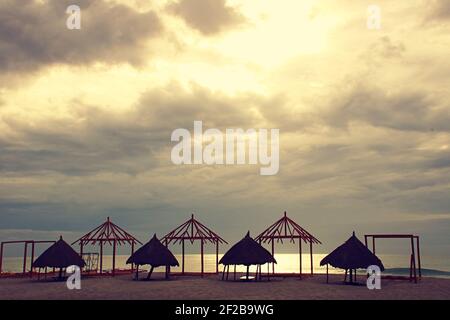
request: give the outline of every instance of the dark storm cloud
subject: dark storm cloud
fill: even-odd
[[[450,5],[448,1],[449,0],[433,0],[428,3],[427,4],[428,10],[428,14],[425,21],[430,22],[446,23],[450,22]]]
[[[236,9],[227,5],[225,0],[180,0],[177,2],[173,3],[168,6],[169,11],[183,19],[190,27],[197,30],[205,35],[213,35],[221,32],[227,29],[234,27],[243,23],[245,19]]]
[[[414,131],[450,131],[450,107],[446,101],[442,102],[421,92],[405,92],[394,94],[390,94],[375,88],[371,88],[357,87],[348,94],[334,100],[330,112],[325,115],[330,125],[339,126],[346,126],[352,121],[362,121],[375,126],[399,130]]]
[[[170,140],[171,132],[178,128],[185,128],[192,131],[194,120],[203,120],[205,129],[212,128],[241,127],[245,129],[251,127],[254,121],[250,109],[255,102],[251,96],[244,96],[231,97],[210,91],[199,86],[187,91],[176,85],[158,89],[144,93],[139,102],[126,113],[117,113],[74,101],[70,108],[70,115],[64,120],[58,119],[32,122],[5,115],[1,120],[14,134],[0,137],[0,171],[27,174],[31,172],[53,171],[69,175],[84,175],[102,171],[134,174],[151,169],[158,165],[157,156],[165,149],[169,150],[173,144]],[[169,162],[170,151],[163,157]]]
[[[43,3],[29,0],[1,0],[0,5],[0,72],[9,72],[32,71],[47,65],[56,64],[89,64],[95,62],[140,64],[148,53],[144,49],[144,42],[149,38],[154,37],[162,32],[162,26],[156,14],[150,11],[142,13],[124,5],[111,3],[101,0],[78,0],[74,1],[64,0],[48,0]],[[66,8],[73,4],[81,6],[81,30],[67,30],[66,25],[67,16]]]

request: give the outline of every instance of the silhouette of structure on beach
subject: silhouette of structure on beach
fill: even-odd
[[[355,232],[353,232],[352,236],[343,244],[338,247],[327,256],[321,260],[320,266],[327,265],[327,283],[328,281],[328,265],[345,270],[345,275],[344,282],[346,282],[348,273],[349,271],[349,283],[353,283],[356,282],[356,269],[367,269],[370,265],[375,265],[379,267],[381,271],[384,271],[384,267],[380,259],[374,254],[356,237]]]
[[[108,244],[113,247],[112,266],[112,275],[114,276],[116,272],[116,268],[115,268],[117,245],[128,244],[131,246],[131,254],[134,254],[134,248],[137,243],[142,244],[140,241],[120,227],[110,221],[110,217],[107,217],[107,221],[102,224],[72,243],[72,245],[78,243],[80,247],[80,256],[83,257],[83,248],[87,245],[94,245],[99,244],[100,250],[100,264],[99,273],[103,274],[103,248],[104,244]],[[133,271],[133,264],[131,267],[131,271]]]
[[[219,253],[219,244],[227,244],[227,242],[217,234],[194,218],[194,214],[192,214],[190,219],[164,236],[160,241],[168,247],[172,243],[177,244],[181,244],[182,248],[182,274],[185,274],[185,242],[188,241],[192,244],[196,241],[200,241],[201,267],[201,276],[204,276],[204,244],[208,242],[216,245],[216,273],[218,273],[218,267],[219,263],[218,259]]]
[[[299,271],[300,279],[302,276],[302,241],[307,244],[309,244],[310,260],[310,274],[313,275],[313,244],[322,244],[319,240],[294,221],[288,217],[285,210],[283,217],[269,227],[256,237],[255,240],[262,244],[267,243],[271,243],[271,252],[274,257],[275,253],[275,241],[283,243],[283,240],[287,240],[291,243],[295,243],[296,239],[298,241],[299,249]],[[275,267],[272,263],[272,274],[275,274]]]
[[[142,265],[150,265],[150,269],[148,274],[147,279],[150,279],[151,275],[155,267],[166,266],[166,278],[170,277],[169,276],[169,266],[180,266],[177,260],[170,250],[159,241],[155,234],[150,241],[141,247],[128,258],[126,262],[128,264],[136,264],[136,280],[138,280],[139,266]]]
[[[219,263],[225,266],[222,276],[223,281],[226,273],[226,280],[228,280],[229,270],[229,265],[234,265],[234,280],[236,280],[236,265],[242,265],[246,266],[246,275],[245,279],[249,281],[249,269],[251,265],[257,265],[255,280],[261,279],[261,265],[268,263],[276,263],[275,259],[271,253],[250,237],[250,232],[248,232],[245,237],[230,248],[221,259]]]
[[[78,253],[68,244],[63,240],[62,236],[60,236],[60,239],[43,252],[32,264],[32,268],[59,268],[59,278],[62,278],[62,273],[63,269],[73,265],[79,266],[80,268],[84,267],[85,263]]]

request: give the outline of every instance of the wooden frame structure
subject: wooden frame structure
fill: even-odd
[[[224,239],[194,218],[194,214],[192,214],[190,219],[185,222],[161,238],[161,242],[165,244],[167,248],[172,243],[177,244],[181,244],[182,254],[182,261],[181,266],[182,270],[181,274],[185,274],[185,241],[189,241],[192,245],[196,240],[200,241],[201,265],[201,276],[204,276],[204,244],[208,242],[216,245],[216,273],[219,273],[219,244],[229,244]]]
[[[421,279],[421,270],[420,247],[420,240],[419,236],[411,234],[368,234],[364,236],[365,238],[365,244],[369,249],[368,241],[371,237],[372,241],[372,251],[374,255],[376,251],[376,239],[410,239],[411,248],[410,265],[410,276],[405,278],[413,282],[417,283],[418,278]],[[406,279],[400,276],[396,276],[395,279]],[[418,276],[416,275],[418,270]]]
[[[283,217],[270,226],[255,238],[260,244],[267,243],[271,243],[271,252],[274,257],[275,251],[275,241],[283,243],[283,240],[289,240],[289,242],[294,243],[298,239],[299,249],[299,275],[301,279],[303,274],[302,269],[302,241],[308,244],[309,242],[310,262],[310,274],[313,275],[313,244],[321,244],[321,242],[311,234],[287,216],[286,210]],[[272,274],[275,274],[275,264],[272,262]]]
[[[53,244],[57,241],[51,240],[15,240],[13,241],[4,241],[0,243],[0,276],[2,272],[2,269],[4,245],[9,244],[18,244],[23,243],[24,245],[23,264],[22,269],[22,273],[24,276],[27,272],[28,245],[30,244],[31,246],[31,266],[34,261],[35,248],[35,244],[51,243]],[[30,270],[29,272],[31,278],[33,274],[33,268],[34,267],[30,266]]]
[[[107,221],[102,224],[72,243],[72,245],[78,243],[80,246],[80,256],[83,256],[83,247],[88,244],[95,245],[98,243],[100,247],[100,264],[99,273],[102,274],[103,272],[103,246],[105,243],[113,246],[112,274],[114,277],[115,273],[116,249],[117,245],[128,244],[131,246],[131,254],[135,253],[134,252],[134,248],[136,243],[142,244],[140,241],[120,227],[115,224],[111,222],[109,217],[107,217]],[[131,268],[131,272],[133,272],[134,267],[132,264]]]

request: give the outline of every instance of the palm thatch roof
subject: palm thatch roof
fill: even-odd
[[[65,268],[69,266],[74,265],[81,267],[85,267],[85,262],[75,250],[61,238],[46,250],[33,262],[32,267],[37,267],[39,268],[46,267]]]
[[[137,265],[151,265],[152,267],[167,266],[180,266],[177,260],[170,250],[161,243],[155,234],[152,239],[140,248],[134,253],[130,256],[126,262],[128,264],[133,263]]]
[[[365,269],[371,265],[376,265],[380,267],[381,271],[384,271],[384,267],[380,259],[374,254],[356,237],[354,231],[353,234],[345,243],[338,247],[327,256],[321,260],[320,265],[324,265],[328,264],[334,267],[342,269],[359,269],[363,268]]]
[[[249,231],[246,236],[241,240],[230,248],[224,255],[220,260],[219,263],[225,265],[243,265],[247,266],[252,265],[261,265],[267,263],[276,263],[276,261],[272,254],[263,247],[260,244],[250,237]]]

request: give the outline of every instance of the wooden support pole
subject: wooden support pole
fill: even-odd
[[[134,239],[131,243],[131,255],[135,254],[134,253]],[[131,263],[131,273],[133,273],[134,269],[134,265],[135,264]]]
[[[246,276],[246,280],[249,280],[249,265],[247,265]]]
[[[31,258],[30,274],[30,278],[32,278],[33,274],[33,264],[34,260],[35,248],[35,242],[33,241],[32,243]]]
[[[103,270],[103,242],[104,241],[100,240],[100,274],[102,274]]]
[[[183,238],[182,243],[182,274],[186,273],[185,272],[185,242]]]
[[[372,251],[374,255],[376,253],[375,242],[375,237],[372,237]]]
[[[139,265],[136,265],[136,274],[135,279],[138,280],[139,278]]]
[[[116,251],[116,240],[114,240],[113,243],[113,251],[112,268],[112,275],[115,276],[115,267]]]
[[[226,267],[227,271],[226,275],[226,279],[228,282],[229,274],[229,265],[227,265],[227,269]]]
[[[201,277],[203,277],[204,273],[204,244],[203,240],[199,240],[201,241]]]
[[[272,237],[271,243],[272,247],[271,248],[271,253],[274,258],[274,240]],[[273,261],[272,264],[272,274],[275,274],[275,265]]]
[[[217,239],[216,244],[216,273],[220,272],[219,271],[219,242]]]
[[[421,278],[421,264],[420,253],[419,236],[416,237],[417,247],[417,254],[418,264],[419,278]]]
[[[27,258],[27,250],[28,244],[29,243],[25,242],[24,247],[24,251],[23,266],[23,274],[27,273],[26,272]]]
[[[153,267],[152,265],[149,271],[147,276],[147,280],[148,280],[150,279],[154,269],[154,265]],[[166,268],[166,277],[165,275],[166,279],[168,277],[167,266]]]
[[[310,241],[310,260],[311,270],[311,274],[312,276],[314,272],[313,269],[313,248],[312,241]]]
[[[326,264],[326,282],[329,283],[329,266],[330,265]]]
[[[234,265],[233,279],[235,282],[236,278],[236,265]]]
[[[303,239],[299,238],[299,264],[300,280],[302,277],[302,240]]]
[[[416,263],[415,252],[415,250],[414,237],[411,237],[411,242],[412,256],[413,270],[414,282],[417,283]]]
[[[3,254],[3,245],[5,244],[1,243],[0,246],[0,276],[2,272],[2,268]]]

